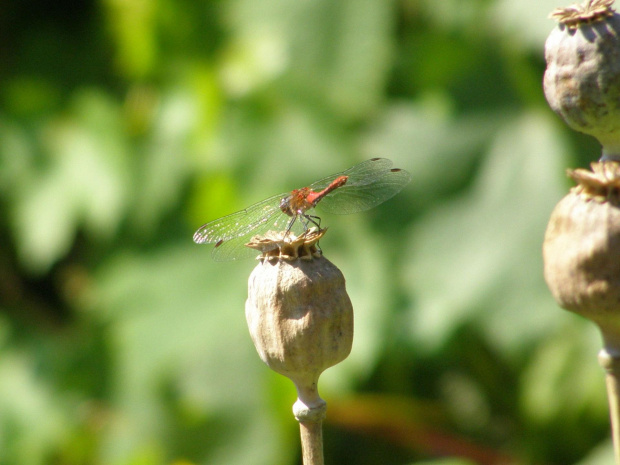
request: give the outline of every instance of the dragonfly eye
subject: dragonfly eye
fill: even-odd
[[[279,207],[281,211],[285,213],[290,216],[292,216],[290,209],[290,204],[291,196],[289,196],[281,199]]]

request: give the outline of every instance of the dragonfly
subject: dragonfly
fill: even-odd
[[[245,209],[214,220],[203,225],[195,232],[193,239],[196,244],[215,244],[212,254],[213,259],[217,261],[226,261],[255,256],[257,252],[245,246],[251,237],[264,234],[268,231],[282,231],[297,234],[307,231],[310,224],[320,227],[320,217],[310,214],[316,206],[323,211],[335,214],[350,214],[368,210],[388,200],[400,192],[411,180],[411,173],[399,168],[394,168],[391,160],[383,158],[372,158],[341,172],[323,178],[305,187],[272,196],[256,203]]]

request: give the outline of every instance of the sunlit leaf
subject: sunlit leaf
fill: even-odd
[[[547,37],[556,24],[548,15],[558,6],[569,6],[562,3],[558,4],[557,0],[528,0],[517,2],[512,2],[508,0],[498,0],[491,9],[491,25],[510,42],[512,46],[521,49],[527,49],[539,52]]]
[[[614,462],[615,458],[614,453],[614,447],[611,440],[602,443],[597,447],[586,457],[575,465],[606,465]]]
[[[336,110],[347,116],[359,116],[377,105],[381,90],[386,81],[391,47],[390,35],[393,25],[391,19],[393,8],[390,2],[373,0],[334,2],[325,1],[289,3],[278,0],[238,0],[230,3],[229,18],[241,38],[252,38],[253,43],[271,43],[266,53],[246,53],[254,61],[261,60],[255,65],[246,59],[246,70],[277,69],[286,64],[291,85],[303,93],[320,95],[332,104]]]
[[[370,157],[386,157],[394,160],[396,165],[406,169],[412,174],[412,183],[407,188],[415,192],[414,201],[422,208],[435,200],[437,196],[464,185],[476,164],[480,151],[493,132],[508,119],[508,115],[476,114],[468,114],[457,118],[447,95],[431,94],[415,103],[399,102],[387,107],[364,139],[364,152]]]
[[[157,9],[157,3],[153,0],[144,0],[129,3],[117,0],[107,0],[102,2],[107,16],[107,26],[115,42],[116,50],[116,65],[120,74],[134,78],[141,78],[149,75],[152,70],[158,55],[155,26]]]
[[[57,393],[41,379],[36,378],[33,356],[3,351],[0,366],[0,459],[3,463],[18,463],[26,465],[37,465],[45,463],[48,457],[58,452],[60,446],[69,432],[71,425],[57,397]]]
[[[541,243],[549,213],[561,196],[562,185],[560,163],[563,158],[563,143],[547,119],[540,114],[532,113],[510,122],[497,134],[478,179],[468,194],[435,210],[416,227],[410,239],[409,267],[405,278],[415,304],[411,311],[413,335],[431,346],[439,347],[459,325],[475,321],[499,345],[525,348],[531,338],[553,325],[557,311],[542,278]]]
[[[121,220],[127,193],[127,163],[124,145],[119,132],[119,112],[103,95],[95,93],[84,93],[76,99],[73,117],[49,121],[39,136],[39,143],[47,159],[43,168],[38,168],[26,178],[29,184],[20,186],[25,194],[16,199],[13,215],[16,241],[21,259],[28,268],[39,272],[43,271],[68,252],[79,228],[84,225],[93,236],[101,238],[109,237],[115,230]]]

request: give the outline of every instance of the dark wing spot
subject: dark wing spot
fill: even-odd
[[[393,172],[399,172],[402,170],[399,168],[394,168],[389,171]]]
[[[376,161],[382,159],[378,157],[373,158],[369,159],[372,161]]]
[[[216,248],[222,245],[224,241],[223,239],[219,239],[221,240],[217,241],[214,247],[215,248]]]

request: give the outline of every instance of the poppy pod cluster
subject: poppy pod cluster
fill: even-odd
[[[552,213],[545,236],[543,250],[545,280],[559,305],[594,321],[601,330],[604,346],[599,355],[599,364],[605,369],[616,464],[620,465],[620,16],[611,7],[613,0],[587,0],[585,3],[555,10],[552,15],[559,23],[547,40],[545,48],[547,67],[544,78],[544,91],[549,105],[573,129],[596,137],[602,145],[602,155],[599,163],[593,163],[590,170],[578,169],[568,173],[578,183],[558,204]]]
[[[551,216],[544,243],[545,278],[555,298],[562,307],[581,314],[595,321],[600,326],[608,341],[614,331],[620,333],[620,303],[620,212],[619,208],[620,170],[616,160],[620,160],[620,16],[611,7],[613,0],[588,0],[583,4],[557,9],[550,15],[560,23],[551,33],[545,45],[547,67],[544,77],[545,95],[551,107],[574,129],[595,136],[603,146],[601,161],[592,165],[592,171],[580,169],[568,173],[578,184],[557,206]]]

